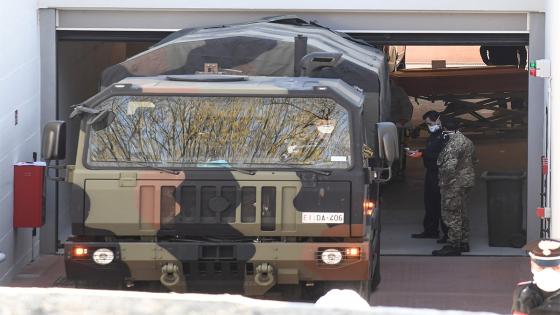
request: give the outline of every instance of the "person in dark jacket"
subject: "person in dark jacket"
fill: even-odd
[[[441,201],[440,188],[438,184],[438,170],[437,159],[443,147],[442,131],[440,119],[439,120],[440,113],[432,110],[425,113],[422,117],[428,127],[429,135],[425,148],[417,151],[409,151],[409,157],[416,158],[422,157],[426,172],[424,186],[424,199],[425,213],[423,223],[424,231],[420,233],[411,235],[412,238],[439,238],[439,230],[440,224],[443,233],[443,237],[437,243],[445,243],[447,240],[447,229],[441,218]]]
[[[533,275],[533,281],[519,283],[515,289],[513,295],[512,314],[517,315],[533,315],[560,314],[560,240],[554,239],[543,239],[534,241],[527,244],[523,249],[527,250],[531,260],[531,271]]]

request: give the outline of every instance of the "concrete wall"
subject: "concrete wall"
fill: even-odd
[[[288,15],[293,14],[310,21],[317,20],[320,24],[339,31],[348,32],[382,33],[407,32],[445,33],[450,32],[527,32],[527,12],[504,13],[500,12],[471,12],[457,11],[449,12],[415,11],[390,12],[380,11],[332,11],[305,10],[297,11],[288,9],[268,10],[249,9],[245,10],[217,10],[171,9],[167,10],[149,9],[142,10],[126,9],[95,9],[57,9],[57,30],[146,30],[169,31],[185,28],[211,26],[218,24],[231,24],[256,20],[269,16]]]
[[[528,123],[529,127],[528,134],[528,156],[527,179],[528,194],[527,195],[527,237],[529,241],[540,238],[540,221],[535,214],[535,209],[541,206],[541,199],[540,195],[541,189],[541,157],[544,153],[545,137],[545,127],[544,123],[545,111],[544,80],[541,78],[529,77],[529,101]],[[529,60],[544,59],[545,49],[545,13],[531,13],[529,17],[530,40],[529,49]]]
[[[560,238],[560,172],[556,171],[560,168],[555,169],[556,165],[560,165],[560,127],[557,123],[560,117],[560,48],[560,43],[558,39],[560,24],[560,1],[547,0],[546,5],[545,58],[551,60],[551,78],[545,80],[545,84],[547,107],[549,115],[548,119],[549,129],[549,158],[550,162],[549,177],[549,195],[550,203],[549,205],[552,209],[551,227],[550,236],[554,238]]]
[[[141,10],[145,9],[156,10],[160,9],[187,10],[238,11],[250,10],[255,11],[292,11],[305,12],[334,11],[338,12],[363,11],[461,11],[488,12],[544,12],[545,0],[480,0],[460,1],[438,0],[404,0],[396,1],[374,0],[348,0],[344,1],[334,0],[279,1],[245,0],[236,1],[226,0],[216,0],[212,1],[202,0],[161,0],[157,1],[149,0],[84,0],[80,1],[70,0],[39,0],[39,6],[43,8],[86,9],[136,9]]]
[[[22,229],[14,230],[12,226],[13,182],[13,162],[32,160],[33,151],[40,154],[40,106],[40,74],[39,39],[37,13],[37,2],[32,0],[10,1],[0,12],[0,41],[2,45],[0,64],[0,205],[0,250],[7,255],[7,259],[0,264],[0,284],[4,284],[10,281],[12,276],[32,257],[32,247],[38,248],[38,238],[32,238],[31,229]],[[17,125],[15,121],[15,110],[18,114]]]

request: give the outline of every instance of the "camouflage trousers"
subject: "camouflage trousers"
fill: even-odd
[[[443,222],[448,226],[448,241],[451,246],[458,247],[462,243],[467,243],[469,240],[469,223],[468,212],[466,204],[468,194],[471,188],[450,186],[445,186],[440,188],[441,196],[441,202],[442,206],[441,209]]]

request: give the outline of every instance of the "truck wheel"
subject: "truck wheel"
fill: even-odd
[[[368,302],[368,304],[371,304],[370,299],[371,301],[371,292],[372,280],[363,280],[365,281],[360,281],[359,286],[358,292],[362,298]]]
[[[376,290],[379,285],[381,281],[380,268],[381,263],[380,248],[380,231],[381,227],[380,222],[380,217],[378,217],[377,222],[377,227],[375,232],[377,235],[377,240],[375,246],[375,250],[377,257],[377,263],[373,269],[372,273],[371,284],[370,288],[372,292]],[[374,256],[370,257],[371,262],[373,257]]]
[[[306,301],[310,301],[315,302],[328,291],[326,284],[320,282],[316,282],[314,286],[307,286],[303,285],[302,288],[302,298]]]
[[[303,289],[301,284],[296,284],[292,285],[282,285],[279,287],[282,299],[283,300],[294,302],[301,301],[303,297]]]
[[[373,267],[374,250],[377,251],[379,250],[379,246],[374,247],[373,243],[374,242],[370,241],[369,246],[369,255],[368,259],[369,263],[368,270],[368,279],[359,282],[359,286],[357,291],[363,299],[367,301],[371,306],[371,294],[378,284],[376,276],[379,274],[377,269],[379,265],[379,262]],[[375,232],[378,233],[378,231]]]
[[[378,256],[378,260],[373,272],[373,277],[370,284],[370,288],[372,292],[376,290],[379,285],[381,281],[380,270],[380,266],[381,262],[380,260],[380,256]]]

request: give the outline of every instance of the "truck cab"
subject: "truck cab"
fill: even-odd
[[[68,165],[65,181],[71,188],[72,237],[63,244],[67,278],[79,282],[129,286],[146,282],[158,283],[169,291],[182,292],[191,291],[236,292],[248,295],[262,295],[278,290],[285,292],[319,291],[329,288],[353,288],[366,297],[379,283],[379,235],[378,186],[390,170],[390,163],[397,158],[396,130],[391,123],[376,123],[376,139],[366,142],[368,121],[364,120],[364,92],[338,79],[198,74],[127,78],[112,84],[96,95],[75,107],[71,117],[81,120],[75,165]],[[42,156],[49,161],[64,158],[64,122],[56,121],[45,125]],[[377,143],[374,149],[365,143]]]

